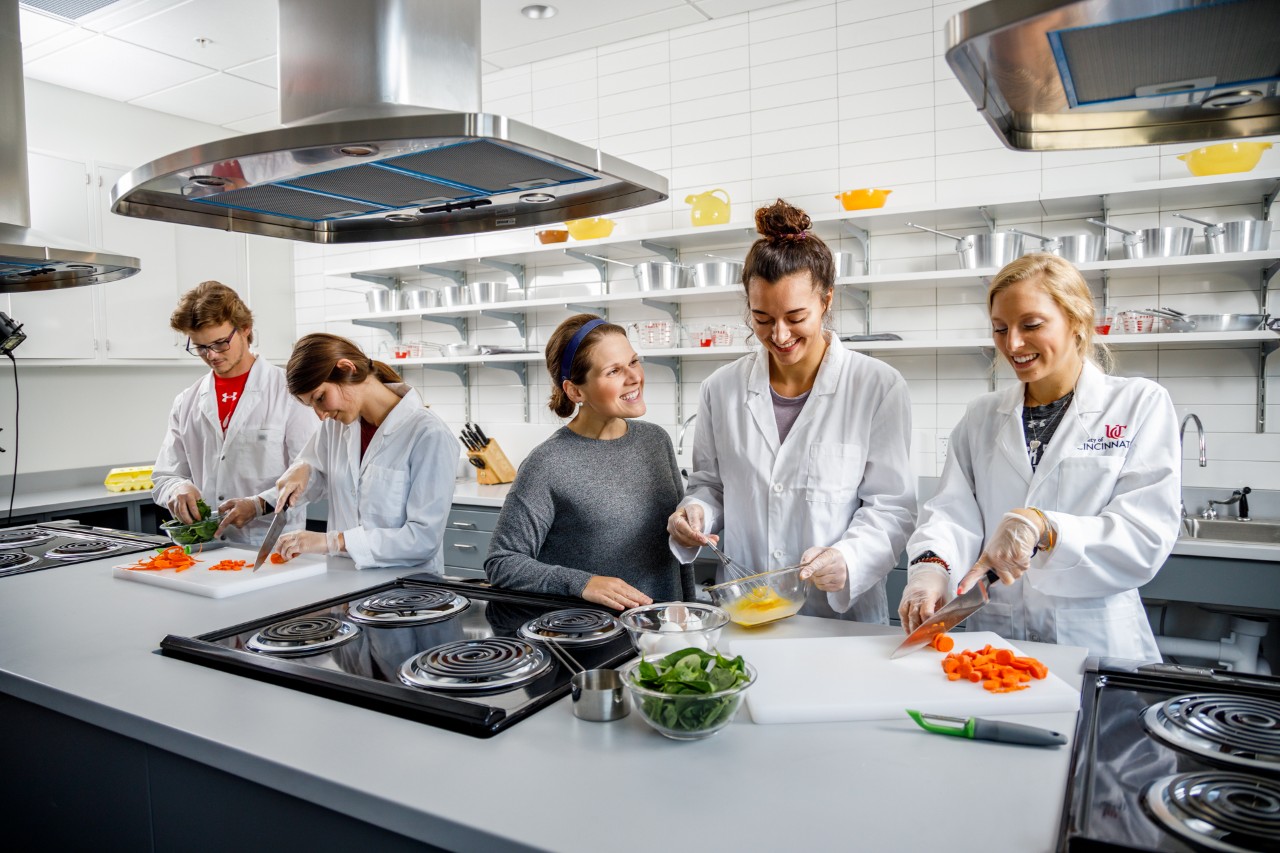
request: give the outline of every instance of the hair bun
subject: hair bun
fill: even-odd
[[[796,240],[805,238],[812,224],[810,217],[802,210],[793,206],[782,199],[777,199],[772,205],[756,209],[755,218],[757,231],[765,238],[772,241],[781,240]]]

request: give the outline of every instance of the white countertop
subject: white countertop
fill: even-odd
[[[574,719],[567,698],[485,741],[153,653],[164,634],[196,635],[367,587],[407,573],[404,569],[355,571],[348,560],[333,559],[326,574],[220,601],[114,579],[108,559],[0,579],[0,690],[340,812],[452,850],[652,851],[660,835],[710,850],[945,850],[949,853],[1047,853],[1054,850],[1069,764],[1069,748],[1037,749],[927,735],[908,719],[867,722],[758,726],[744,709],[732,726],[706,741],[670,742],[648,728],[638,714],[608,725]],[[753,637],[853,635],[894,630],[833,620],[796,617],[752,632]],[[977,802],[986,797],[1019,804],[1000,821],[1000,832],[957,832],[951,816],[961,801]],[[1084,650],[1032,643],[1018,644],[1078,688]],[[1075,714],[1017,715],[1018,722],[1074,733]],[[533,783],[538,767],[601,782],[569,786]],[[353,747],[382,741],[398,747],[373,754]],[[35,606],[50,599],[66,602],[54,610]]]
[[[150,489],[115,492],[109,491],[100,483],[96,485],[63,486],[37,490],[20,490],[16,493],[13,506],[15,515],[65,511],[86,507],[135,503],[151,503],[151,493]]]
[[[1280,545],[1272,545],[1256,543],[1230,542],[1215,540],[1187,538],[1180,537],[1175,543],[1171,554],[1175,556],[1193,556],[1280,563]]]
[[[481,485],[472,480],[455,483],[453,502],[455,504],[500,508],[511,488],[511,484],[489,485]]]

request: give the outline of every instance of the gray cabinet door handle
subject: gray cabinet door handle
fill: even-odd
[[[452,543],[452,547],[461,551],[477,551],[477,545],[468,544]]]
[[[456,529],[475,530],[476,528],[476,524],[471,522],[459,521],[452,521],[449,526]]]

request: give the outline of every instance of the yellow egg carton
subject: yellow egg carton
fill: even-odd
[[[105,488],[112,492],[119,492],[139,490],[151,490],[153,486],[152,475],[154,469],[150,466],[144,467],[130,467],[114,468],[109,471],[104,481]]]

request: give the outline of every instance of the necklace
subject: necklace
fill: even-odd
[[[1034,471],[1042,457],[1043,449],[1049,441],[1073,398],[1074,390],[1058,400],[1043,406],[1024,408],[1024,431],[1028,440],[1027,449],[1031,466]],[[1036,409],[1039,417],[1032,417],[1030,408]]]

